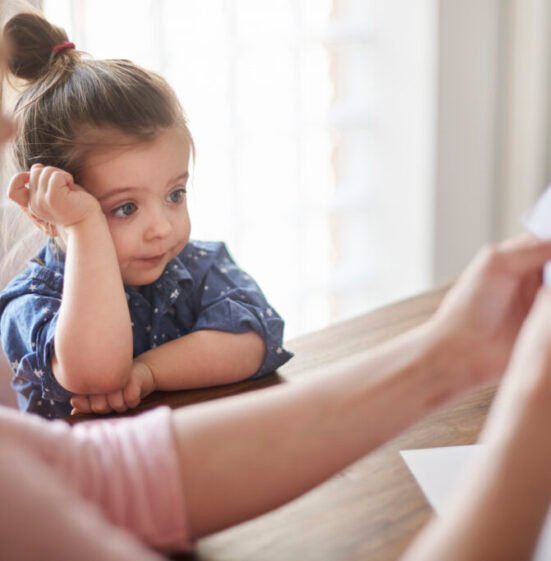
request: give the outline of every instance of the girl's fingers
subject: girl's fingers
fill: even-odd
[[[38,195],[39,193],[42,198],[46,195],[51,177],[59,170],[57,168],[50,166],[43,167],[38,169],[33,166],[31,170],[31,191],[33,187]],[[36,180],[33,172],[37,172]]]
[[[118,391],[107,395],[91,395],[87,396],[83,395],[73,396],[70,401],[74,412],[89,414],[89,413],[104,414],[112,411],[123,412],[127,410],[128,408],[124,400],[122,391]]]
[[[42,164],[37,163],[32,165],[30,169],[29,176],[29,186],[32,191],[37,189],[40,176],[44,167]]]
[[[71,398],[70,402],[73,408],[78,412],[87,414],[92,412],[91,405],[88,397],[83,395],[78,395]]]
[[[92,412],[99,414],[103,414],[110,413],[111,409],[108,403],[105,395],[91,395],[89,396]]]
[[[26,209],[30,198],[29,191],[27,187],[29,180],[29,172],[20,172],[11,178],[8,188],[8,198],[20,206]]]
[[[114,392],[107,395],[107,402],[110,408],[117,412],[124,412],[127,410],[127,406],[125,403],[123,396],[123,392],[121,390]]]
[[[73,183],[73,179],[72,175],[65,171],[54,168],[53,172],[48,176],[47,194],[51,195],[53,190],[58,189],[64,186],[71,187]]]
[[[141,400],[140,389],[138,385],[132,382],[128,384],[123,390],[124,400],[126,404],[129,408],[133,408],[138,406]]]

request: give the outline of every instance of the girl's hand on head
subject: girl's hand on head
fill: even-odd
[[[77,224],[91,217],[101,214],[101,208],[98,201],[81,187],[75,183],[71,174],[51,166],[46,167],[41,164],[34,164],[29,172],[22,172],[15,175],[10,182],[8,190],[8,197],[18,204],[27,215],[40,229],[47,230],[48,226],[66,228]],[[46,231],[51,235],[55,235],[57,232]]]
[[[516,337],[531,307],[542,280],[542,269],[545,263],[551,259],[551,241],[542,242],[526,234],[496,246],[480,251],[449,292],[428,326],[435,340],[442,342],[444,357],[450,371],[457,367],[468,385],[493,382],[503,374],[507,366]]]
[[[132,365],[131,373],[129,379],[123,389],[107,394],[82,395],[74,396],[71,400],[71,404],[73,408],[71,414],[81,413],[86,414],[92,413],[101,414],[106,414],[114,412],[121,413],[136,407],[140,404],[142,398],[148,395],[154,391],[155,385],[153,375],[150,369],[145,363],[135,360]]]

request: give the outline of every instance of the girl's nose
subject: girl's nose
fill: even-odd
[[[172,224],[165,212],[161,209],[156,211],[151,212],[148,217],[148,223],[145,232],[145,237],[147,240],[154,239],[160,239],[165,238],[172,232]]]

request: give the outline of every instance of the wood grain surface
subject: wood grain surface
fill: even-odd
[[[462,399],[434,413],[367,457],[361,460],[311,492],[274,512],[201,540],[192,554],[176,556],[172,559],[213,561],[394,561],[431,514],[430,508],[399,455],[401,449],[467,444],[475,443],[495,390],[487,389]],[[295,357],[275,374],[258,381],[245,382],[212,389],[152,394],[137,410],[142,411],[161,404],[178,407],[282,383],[290,383],[298,377],[313,376],[327,365],[389,339],[423,322],[434,312],[445,293],[445,287],[380,309],[288,342],[285,347],[295,352]],[[75,423],[91,416],[80,416],[69,420]]]

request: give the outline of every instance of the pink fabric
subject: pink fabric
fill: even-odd
[[[6,408],[0,408],[0,497],[10,496],[9,506],[3,499],[0,503],[0,521],[12,519],[12,512],[19,512],[23,545],[28,546],[36,540],[69,541],[89,535],[88,541],[113,543],[130,542],[131,537],[116,530],[113,526],[126,529],[145,544],[166,551],[187,549],[190,545],[179,466],[169,408],[159,408],[137,417],[112,421],[103,420],[80,424],[73,428],[60,421],[50,422]],[[144,550],[141,558],[134,553],[123,557],[98,556],[85,559],[157,559]],[[6,526],[0,530],[0,549],[4,552]],[[103,531],[115,536],[111,542],[93,528]],[[20,555],[2,556],[6,558],[23,559]],[[93,509],[92,503],[101,513]]]

